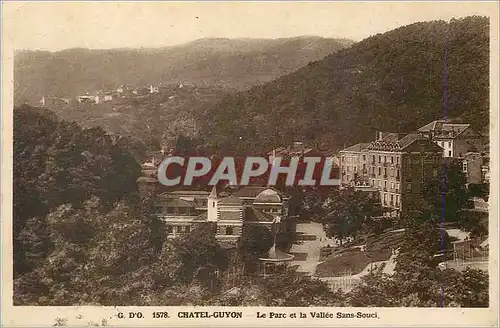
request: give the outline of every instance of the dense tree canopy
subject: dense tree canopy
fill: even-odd
[[[353,188],[346,188],[340,192],[334,191],[325,206],[327,210],[327,214],[323,218],[323,222],[326,232],[329,237],[334,237],[340,240],[350,236],[354,237],[360,233],[365,223],[370,222],[369,218],[381,214],[381,207],[375,200],[362,191],[357,191]]]
[[[116,202],[126,198],[134,199],[137,190],[136,180],[140,173],[140,167],[133,154],[129,153],[127,142],[116,143],[101,128],[81,129],[77,124],[58,120],[52,112],[43,109],[25,106],[14,109],[14,146],[13,189],[14,193],[13,210],[15,261],[14,269],[15,275],[31,270],[34,263],[28,263],[25,257],[26,250],[18,237],[28,222],[30,227],[43,226],[43,217],[62,204],[69,204],[77,208],[94,195],[100,199],[101,210],[107,211],[113,207]]]

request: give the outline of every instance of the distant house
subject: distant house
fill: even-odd
[[[149,89],[149,93],[153,94],[154,93],[158,93],[159,91],[159,87],[157,86],[150,85]]]
[[[448,157],[463,158],[466,153],[471,152],[481,152],[483,145],[483,137],[468,124],[451,123],[445,120],[436,120],[418,129],[418,131],[428,137],[442,148],[443,148],[443,157]]]
[[[96,104],[99,102],[99,98],[98,96],[90,95],[82,95],[84,96],[79,96],[77,97],[77,101],[82,104],[89,104],[93,103]]]
[[[290,145],[275,148],[267,153],[269,162],[273,162],[274,158],[278,158],[277,157],[285,159],[289,159],[293,157],[297,157],[302,158],[307,155],[308,156],[312,156],[313,153],[318,154],[314,149],[309,147],[301,141],[297,141]]]
[[[70,100],[66,98],[50,97],[45,97],[44,95],[40,101],[40,102],[43,107],[49,106],[60,105],[69,104]]]
[[[113,100],[113,95],[110,93],[103,93],[95,96],[95,102],[97,103],[101,103],[108,102]]]

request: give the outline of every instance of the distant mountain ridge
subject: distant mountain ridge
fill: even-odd
[[[487,136],[489,124],[489,21],[487,17],[474,16],[458,19],[416,23],[370,37],[308,65],[288,75],[262,85],[255,86],[248,90],[226,96],[200,119],[205,125],[200,136],[203,142],[215,149],[225,150],[260,151],[289,144],[294,141],[303,141],[322,147],[340,149],[347,145],[374,140],[375,131],[410,132],[434,120],[445,117],[458,119],[471,124],[473,128]]]
[[[215,85],[239,90],[248,88],[254,85],[270,81],[304,66],[309,62],[320,59],[353,43],[349,40],[305,36],[301,37],[276,39],[232,39],[216,38],[195,40],[184,44],[159,48],[95,50],[79,48],[64,50],[52,53],[47,51],[17,51],[14,61],[14,98],[16,103],[37,102],[43,96],[72,97],[85,92],[102,89],[112,89],[121,84],[137,85],[184,83],[199,85]]]

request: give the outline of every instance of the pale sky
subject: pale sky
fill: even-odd
[[[237,38],[241,37],[264,38],[290,37],[304,35],[314,35],[328,37],[348,38],[358,41],[371,35],[384,32],[414,22],[477,15],[489,16],[498,10],[498,2],[447,2],[424,2],[287,2],[128,2],[7,2],[2,4],[3,14],[4,42],[12,42],[14,49],[36,49],[53,51],[77,47],[97,49],[104,49],[126,47],[136,48],[143,47],[159,47],[182,43],[201,38],[212,37]]]

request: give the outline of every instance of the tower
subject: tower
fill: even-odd
[[[207,208],[207,222],[217,222],[218,218],[218,199],[216,187],[215,185],[208,197]]]

